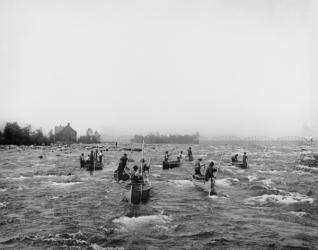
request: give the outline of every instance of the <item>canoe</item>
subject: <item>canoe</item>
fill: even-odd
[[[97,162],[94,167],[94,164],[93,166],[93,170],[102,170],[104,168],[104,164],[99,162]],[[84,165],[84,169],[85,167],[88,171],[90,167],[90,163],[85,163]]]
[[[104,164],[100,162],[97,162],[95,165],[95,170],[102,170],[104,168]]]
[[[130,179],[130,175],[126,172],[124,171],[120,177],[117,170],[115,170],[114,173],[114,178],[116,182],[122,181],[126,181]]]
[[[180,161],[163,161],[162,165],[163,167],[163,169],[167,169],[171,168],[180,167],[181,163]]]
[[[211,183],[211,179],[210,179],[207,181],[205,181],[204,176],[199,176],[194,174],[193,176],[192,174],[192,181],[194,185],[202,189],[207,192],[208,192],[209,195],[216,195],[215,189],[214,186],[215,182]]]
[[[238,167],[246,169],[247,168],[247,164],[245,164],[241,162],[232,162],[232,165]]]
[[[122,148],[123,151],[128,151],[141,152],[142,150],[142,148]]]
[[[124,193],[125,200],[129,202],[131,204],[138,205],[138,204],[147,202],[149,198],[150,194],[151,187],[151,183],[146,179],[145,181],[141,183],[137,183],[129,184],[127,188],[128,188],[128,191]]]

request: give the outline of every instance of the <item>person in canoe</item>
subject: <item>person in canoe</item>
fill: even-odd
[[[195,172],[195,176],[196,175],[199,177],[203,177],[203,175],[201,173],[201,168],[206,165],[202,163],[202,158],[199,158],[195,163],[194,168]]]
[[[246,152],[244,152],[243,159],[242,163],[243,161],[243,165],[246,169],[247,167],[247,162],[248,158]]]
[[[85,166],[85,157],[83,152],[80,157],[80,164],[81,168],[84,168]]]
[[[102,163],[103,154],[101,149],[100,152],[98,154],[98,158],[100,163]]]
[[[144,174],[147,172],[149,175],[149,170],[150,166],[148,166],[145,162],[144,158],[142,158],[140,162],[141,162],[141,167],[143,175]]]
[[[133,168],[133,170],[131,174],[131,182],[132,184],[139,183],[142,181],[142,176],[139,172],[138,167],[136,164]]]
[[[192,157],[192,150],[190,146],[188,149],[188,158],[191,159]]]
[[[238,161],[238,154],[236,154],[233,156],[232,156],[231,160],[232,158],[232,163],[237,163]]]
[[[87,169],[87,165],[91,164],[90,163],[90,154],[88,154],[85,159],[85,164]]]
[[[89,169],[88,169],[90,173],[90,175],[92,175],[94,170],[94,153],[95,152],[91,151],[90,156]]]
[[[118,172],[118,180],[121,180],[122,178],[123,173],[127,164],[128,158],[127,159],[127,155],[125,152],[124,154],[120,159],[120,161],[118,167],[116,171]]]
[[[211,188],[210,195],[216,195],[215,186],[216,175],[215,175],[217,171],[217,169],[214,165],[214,163],[212,160],[206,170],[205,175],[205,180],[206,182],[210,180],[211,178]]]
[[[183,151],[180,151],[180,152],[177,158],[178,161],[181,161],[183,157]]]
[[[169,156],[171,156],[167,153],[169,152],[167,150],[164,157],[164,161],[168,161],[169,160]]]

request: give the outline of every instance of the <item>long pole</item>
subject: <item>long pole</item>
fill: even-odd
[[[215,177],[215,179],[219,171],[221,164],[222,159],[224,154],[224,152],[222,152],[221,155],[218,168],[217,167],[217,171]]]

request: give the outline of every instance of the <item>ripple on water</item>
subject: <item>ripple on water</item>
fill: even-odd
[[[149,229],[153,228],[154,229],[159,226],[163,226],[168,223],[172,221],[172,217],[165,215],[147,215],[149,216],[129,217],[125,216],[113,220],[113,223],[117,225],[118,226],[118,230],[124,232],[132,231],[134,232],[140,230],[144,231],[147,227]]]
[[[0,202],[0,208],[6,208],[8,204],[8,202]]]
[[[318,168],[316,167],[311,167],[303,165],[298,165],[294,168],[296,168],[296,170],[306,171],[307,172],[318,173]]]
[[[194,186],[192,181],[186,180],[170,180],[168,181],[174,184],[178,187],[192,187]]]
[[[298,217],[302,217],[308,215],[306,212],[302,212],[301,210],[301,212],[291,211],[289,213]]]
[[[55,182],[50,181],[46,182],[42,182],[42,184],[49,186],[59,187],[63,188],[65,187],[69,187],[77,184],[81,184],[83,182]]]
[[[225,178],[223,179],[217,179],[216,181],[216,185],[221,186],[229,187],[230,186],[234,184],[236,184],[240,181],[236,178]]]
[[[245,201],[250,204],[261,203],[273,203],[284,204],[303,203],[313,203],[314,199],[315,198],[308,197],[308,196],[297,193],[288,193],[284,195],[280,194],[266,194],[259,196],[247,198]]]

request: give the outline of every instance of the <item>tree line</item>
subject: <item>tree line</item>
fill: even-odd
[[[145,136],[141,135],[135,135],[133,139],[131,139],[132,144],[133,143],[140,143],[144,142],[150,144],[162,144],[160,143],[169,144],[198,144],[199,142],[199,133],[187,135],[161,135],[158,133],[154,134],[152,133]]]
[[[32,127],[30,125],[22,127],[16,122],[7,122],[2,132],[0,129],[0,145],[49,145],[56,142],[55,137],[51,129],[48,135],[44,135],[42,129],[38,129],[32,130]],[[96,130],[93,134],[93,130],[89,128],[87,131],[86,136],[81,136],[76,142],[83,143],[101,143],[101,136]]]
[[[2,132],[0,129],[0,144],[3,145],[47,145],[51,144],[53,139],[50,135],[46,136],[43,133],[42,129],[40,129],[32,130],[31,126],[22,127],[21,128],[17,122],[10,123],[8,122],[5,126]]]

